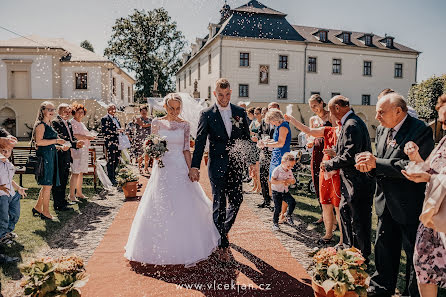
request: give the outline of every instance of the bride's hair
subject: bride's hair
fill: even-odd
[[[178,101],[180,104],[182,110],[183,104],[183,102],[181,97],[179,93],[168,93],[164,98],[164,105],[167,106],[168,106],[168,102],[172,100]]]

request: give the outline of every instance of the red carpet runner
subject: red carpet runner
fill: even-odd
[[[139,203],[138,201],[129,201],[124,204],[98,247],[88,262],[87,271],[90,275],[90,280],[82,290],[82,296],[89,296],[93,297],[102,296],[106,297],[123,296],[248,296],[297,296],[308,297],[313,296],[310,279],[304,268],[291,255],[269,229],[256,216],[249,207],[243,204],[229,236],[231,247],[235,260],[234,264],[221,264],[214,257],[191,268],[176,266],[163,267],[159,266],[147,266],[131,265],[123,256],[124,250],[131,224]],[[206,193],[211,196],[211,191],[206,168],[202,168],[201,184]],[[143,179],[144,187],[147,181]]]

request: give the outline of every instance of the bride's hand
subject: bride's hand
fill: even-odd
[[[199,170],[196,168],[190,168],[189,170],[189,174],[188,174],[190,179],[192,182],[199,181],[200,177]]]

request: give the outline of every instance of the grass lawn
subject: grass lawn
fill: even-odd
[[[28,188],[28,197],[21,200],[21,212],[19,221],[14,232],[18,234],[17,244],[10,247],[0,248],[0,252],[5,253],[10,256],[15,256],[21,258],[22,262],[26,262],[31,258],[40,250],[48,246],[47,242],[55,232],[63,227],[71,218],[79,213],[79,210],[87,206],[89,203],[84,201],[77,205],[72,206],[73,210],[62,212],[56,211],[52,208],[53,204],[50,200],[50,210],[55,220],[53,221],[44,221],[37,217],[33,217],[31,210],[35,205],[40,189],[35,180],[33,175],[23,175],[23,185]],[[11,279],[20,279],[21,275],[18,266],[20,263],[12,265],[2,265],[0,268],[0,280],[3,281]],[[93,182],[92,178],[84,178],[84,194],[88,197],[92,197],[95,193],[93,186]],[[18,174],[14,178],[18,184]]]
[[[311,225],[320,233],[322,238],[325,231],[323,224],[317,225],[313,225],[312,223],[319,219],[321,215],[321,210],[318,202],[314,194],[309,195],[305,186],[302,190],[298,190],[295,195],[293,195],[296,201],[296,208],[294,212],[297,216],[303,220],[306,224]],[[372,220],[372,252],[371,259],[369,267],[369,272],[373,272],[375,270],[374,263],[374,245],[377,223],[377,216],[373,207]],[[397,286],[401,293],[403,289],[405,281],[405,274],[406,256],[403,250],[402,252],[400,269]],[[339,231],[335,231],[333,239],[334,239],[334,243],[338,243],[340,234]],[[446,297],[446,290],[440,288],[438,296],[442,297]]]

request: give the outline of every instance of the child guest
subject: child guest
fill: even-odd
[[[11,244],[13,239],[17,237],[17,235],[11,231],[13,231],[17,222],[18,222],[20,214],[20,200],[21,196],[26,197],[25,189],[17,185],[13,179],[15,168],[13,164],[7,159],[11,156],[12,148],[3,146],[0,149],[0,223],[0,242],[7,245]]]
[[[288,211],[286,215],[286,220],[289,225],[294,225],[292,214],[296,205],[296,203],[294,199],[289,192],[288,186],[296,183],[296,181],[291,170],[294,166],[296,162],[295,157],[289,152],[284,154],[281,160],[281,164],[274,169],[272,173],[271,179],[272,195],[274,202],[273,231],[281,230],[278,223],[283,201],[285,201],[288,205]]]

